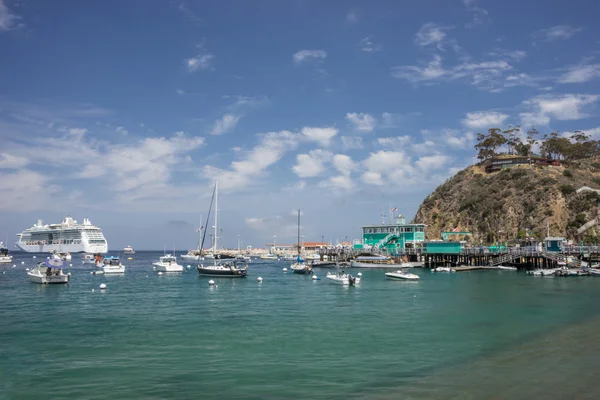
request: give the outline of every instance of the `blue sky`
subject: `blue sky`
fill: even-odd
[[[112,249],[129,244],[144,249],[194,247],[200,212],[206,216],[212,186],[217,178],[220,186],[220,221],[224,245],[236,246],[238,234],[244,245],[261,246],[276,235],[278,243],[295,241],[295,209],[302,209],[304,240],[338,240],[358,234],[360,225],[380,222],[380,214],[395,206],[411,220],[422,199],[449,176],[473,162],[474,135],[491,127],[534,126],[542,132],[583,130],[600,139],[600,37],[596,21],[600,6],[592,1],[533,1],[449,0],[352,2],[348,1],[225,1],[143,0],[88,2],[76,1],[0,0],[0,113],[1,235],[14,242],[14,236],[40,218],[52,223],[69,213],[79,220],[87,217],[104,230]]]

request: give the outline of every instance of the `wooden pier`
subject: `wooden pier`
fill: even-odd
[[[468,271],[486,269],[497,269],[497,265],[513,266],[520,270],[541,269],[548,269],[557,268],[565,264],[576,267],[581,267],[583,263],[592,264],[600,263],[600,247],[596,246],[578,247],[566,249],[560,252],[552,252],[518,248],[507,248],[496,251],[491,251],[485,248],[463,248],[459,254],[423,254],[422,249],[410,249],[400,254],[390,254],[383,252],[372,252],[375,254],[388,255],[398,262],[408,262],[420,264],[425,268],[451,267],[458,271]],[[348,261],[360,253],[365,253],[365,250],[345,249],[323,249],[320,254],[321,261],[327,259],[334,261]]]

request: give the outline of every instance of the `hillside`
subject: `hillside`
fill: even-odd
[[[594,192],[586,191],[576,194],[576,189],[585,186],[595,189],[600,189],[600,163],[588,160],[570,162],[567,166],[554,167],[546,166],[517,166],[487,175],[481,166],[471,166],[454,175],[427,197],[419,207],[413,222],[426,224],[426,239],[441,239],[441,231],[451,231],[456,228],[474,233],[472,237],[459,237],[475,244],[526,238],[528,233],[538,239],[546,237],[546,224],[549,223],[551,236],[564,236],[570,239],[581,240],[591,243],[600,241],[600,229],[592,228],[582,235],[575,234],[578,228],[596,215],[597,209],[600,204],[600,195]]]

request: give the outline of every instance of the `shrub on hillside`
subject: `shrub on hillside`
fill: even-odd
[[[575,192],[576,191],[574,187],[572,185],[566,184],[562,184],[564,185],[561,185],[560,189],[563,195],[566,196]]]
[[[563,176],[568,177],[573,177],[573,175],[571,171],[567,169],[566,168],[563,172]]]

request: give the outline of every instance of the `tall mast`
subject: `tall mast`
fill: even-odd
[[[198,252],[200,253],[201,250],[202,234],[203,229],[202,214],[200,214],[200,226],[198,229],[199,234],[198,247]]]
[[[300,208],[298,211],[298,244],[298,256],[300,256]]]
[[[215,184],[215,212],[214,231],[213,254],[216,253],[217,247],[217,238],[218,226],[217,228],[218,220],[218,180]]]

